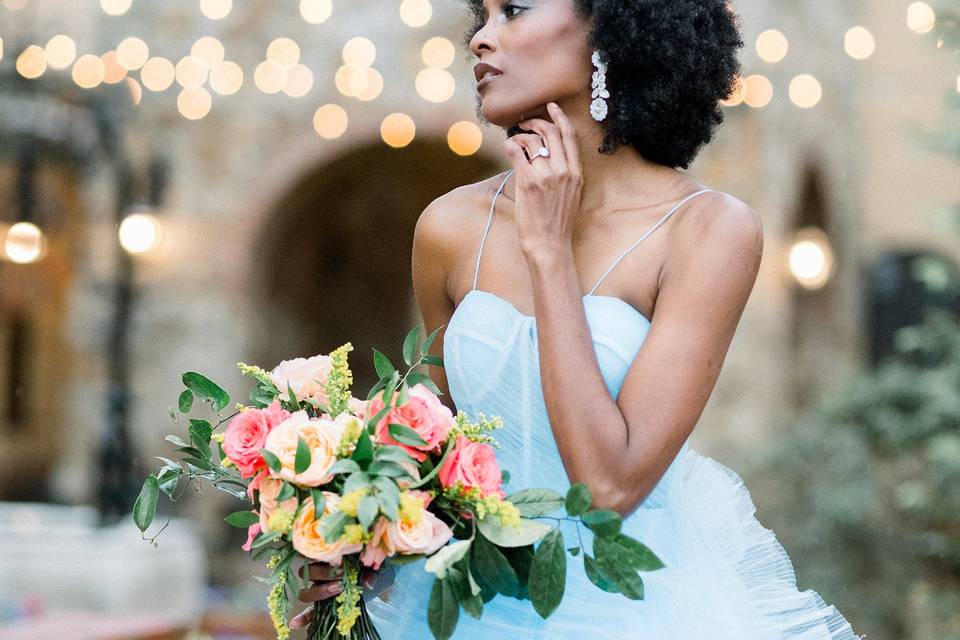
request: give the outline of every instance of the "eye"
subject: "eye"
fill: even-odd
[[[516,5],[509,3],[503,6],[503,11],[507,18],[511,18],[518,14],[514,13],[510,13],[514,10],[519,10],[521,12],[527,8]]]

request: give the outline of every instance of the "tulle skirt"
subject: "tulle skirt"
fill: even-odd
[[[567,583],[561,604],[545,621],[535,612],[530,602],[500,595],[484,605],[481,620],[470,617],[461,609],[454,638],[488,639],[657,640],[853,640],[859,637],[838,610],[812,590],[798,591],[792,563],[776,537],[755,518],[755,506],[739,475],[719,463],[688,448],[683,455],[667,496],[656,504],[646,503],[624,520],[622,531],[642,541],[656,553],[667,567],[642,575],[646,589],[643,601],[603,591],[590,582],[584,571],[583,556],[567,556]],[[394,584],[367,605],[369,611],[384,640],[429,640],[432,636],[427,623],[427,605],[434,575],[423,570],[424,560],[398,567]],[[592,533],[581,525],[578,539],[575,522],[560,522],[567,548],[581,541],[592,556]]]

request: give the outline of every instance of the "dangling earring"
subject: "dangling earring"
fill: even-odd
[[[591,96],[593,99],[590,106],[590,114],[596,121],[600,121],[604,120],[607,114],[607,104],[604,98],[609,98],[610,96],[605,84],[606,63],[601,60],[600,54],[600,50],[594,50],[591,59],[593,64],[596,68],[592,75],[592,92]]]

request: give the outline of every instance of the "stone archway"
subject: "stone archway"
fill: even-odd
[[[412,294],[411,253],[414,228],[420,213],[433,199],[458,186],[480,180],[500,170],[498,163],[480,156],[456,157],[442,140],[426,140],[398,150],[379,144],[356,148],[305,172],[275,203],[264,218],[262,232],[254,244],[250,298],[257,310],[251,314],[257,318],[248,353],[267,369],[283,359],[326,353],[349,340],[354,348],[350,358],[355,395],[362,398],[376,381],[372,359],[372,347],[384,351],[399,367],[401,342],[408,329],[421,321]]]

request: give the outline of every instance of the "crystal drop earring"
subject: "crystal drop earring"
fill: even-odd
[[[592,101],[590,107],[590,114],[596,121],[600,121],[604,120],[607,114],[607,104],[605,99],[610,97],[609,91],[606,89],[605,76],[607,68],[605,63],[601,58],[600,50],[594,50],[591,57],[592,63],[596,69],[592,75]]]

